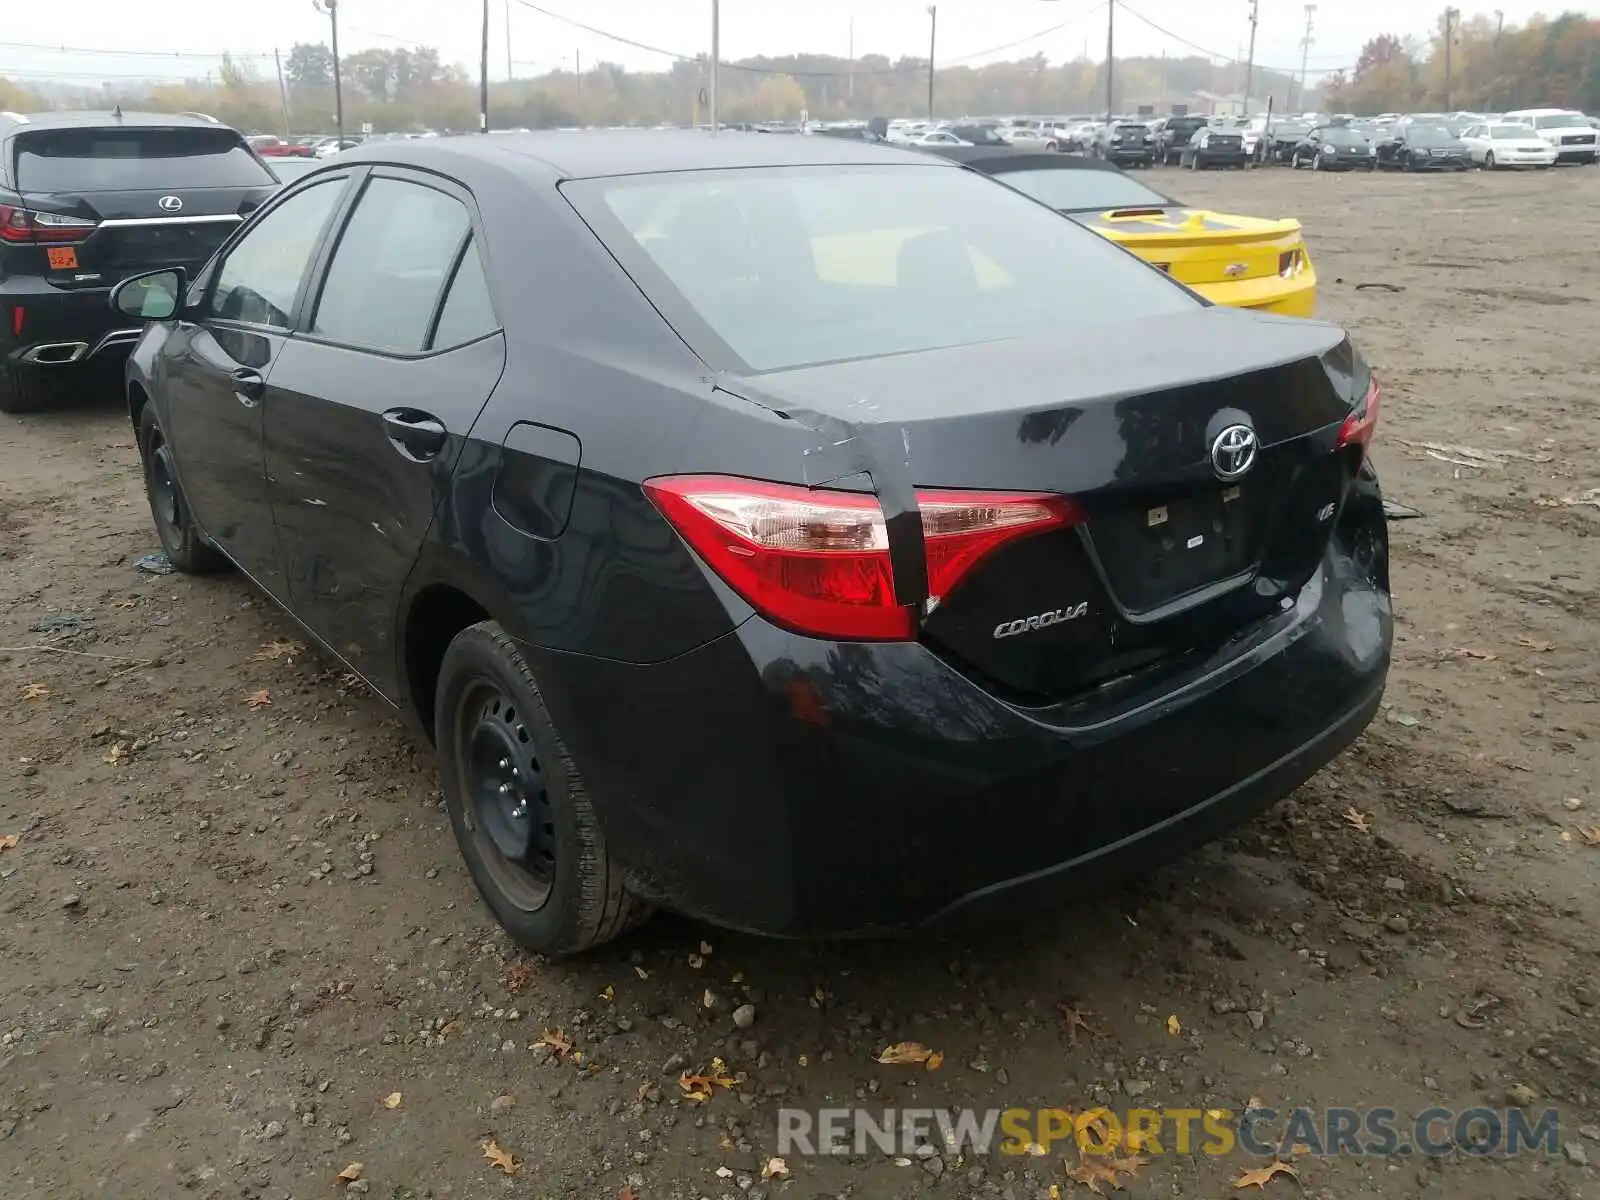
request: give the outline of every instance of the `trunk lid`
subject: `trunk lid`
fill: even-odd
[[[901,436],[869,438],[873,445],[904,444],[915,486],[1053,492],[1074,496],[1086,516],[1082,524],[1011,542],[985,559],[923,621],[924,641],[987,687],[1025,703],[1053,700],[1214,646],[1280,609],[1317,569],[1354,468],[1354,457],[1334,452],[1340,425],[1351,410],[1359,360],[1340,330],[1320,323],[1213,308],[1096,330],[1094,336],[986,344],[773,373],[752,381],[746,393],[803,421],[808,410],[848,423],[864,411]],[[1255,462],[1236,479],[1218,478],[1211,444],[1233,424],[1250,427],[1260,443]]]
[[[81,240],[40,247],[40,272],[55,286],[67,289],[105,287],[141,271],[177,266],[196,272],[244,219],[280,186],[234,130],[223,127],[129,127],[44,129],[17,134],[15,172],[23,207],[35,212],[94,222]]]
[[[1261,219],[1179,207],[1163,208],[1150,207],[1071,215],[1080,223],[1159,266],[1180,282],[1191,285],[1224,283],[1277,276],[1283,268],[1282,256],[1304,245],[1299,221]]]

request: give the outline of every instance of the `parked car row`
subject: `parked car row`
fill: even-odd
[[[1218,835],[1290,792],[1353,741],[1379,710],[1393,638],[1385,509],[1370,451],[1381,397],[1372,369],[1340,328],[1285,318],[1314,284],[1299,227],[1183,208],[1105,161],[1007,146],[898,148],[856,140],[653,132],[376,141],[342,152],[281,187],[237,133],[214,123],[117,114],[0,122],[0,358],[13,371],[48,337],[88,347],[93,319],[123,338],[127,411],[157,536],[180,573],[238,570],[436,748],[445,807],[467,868],[491,912],[518,943],[544,954],[574,954],[624,932],[658,906],[759,933],[826,936],[904,928],[984,906],[1037,914],[1041,898],[1140,871]],[[71,172],[111,138],[131,140],[101,192]]]

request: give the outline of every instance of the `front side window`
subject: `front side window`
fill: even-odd
[[[342,197],[346,180],[340,177],[313,184],[269,210],[228,253],[217,273],[208,309],[211,316],[281,329],[289,329],[299,286],[329,218]]]
[[[311,330],[314,334],[341,342],[406,353],[422,352],[443,287],[471,229],[467,209],[457,198],[422,184],[381,177],[370,180],[340,237],[324,282]]]
[[[942,166],[887,166],[771,168],[633,176],[568,182],[563,189],[656,306],[708,360],[734,358],[746,369],[761,371],[1022,337],[1057,335],[1063,329],[1190,310],[1201,301],[1106,240],[976,173]],[[708,344],[686,317],[693,315],[719,340]]]

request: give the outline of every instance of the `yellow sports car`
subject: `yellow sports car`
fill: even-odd
[[[1181,205],[1105,162],[1071,155],[977,146],[940,148],[937,153],[986,174],[1038,200],[1140,256],[1214,303],[1301,317],[1314,316],[1316,277],[1298,220],[1273,220],[1221,214]]]

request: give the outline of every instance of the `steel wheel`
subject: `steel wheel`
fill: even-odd
[[[463,690],[458,706],[456,760],[461,764],[468,822],[485,864],[508,900],[527,913],[539,910],[549,898],[556,871],[556,833],[543,771],[535,755],[530,734],[514,702],[493,682],[482,678]]]

